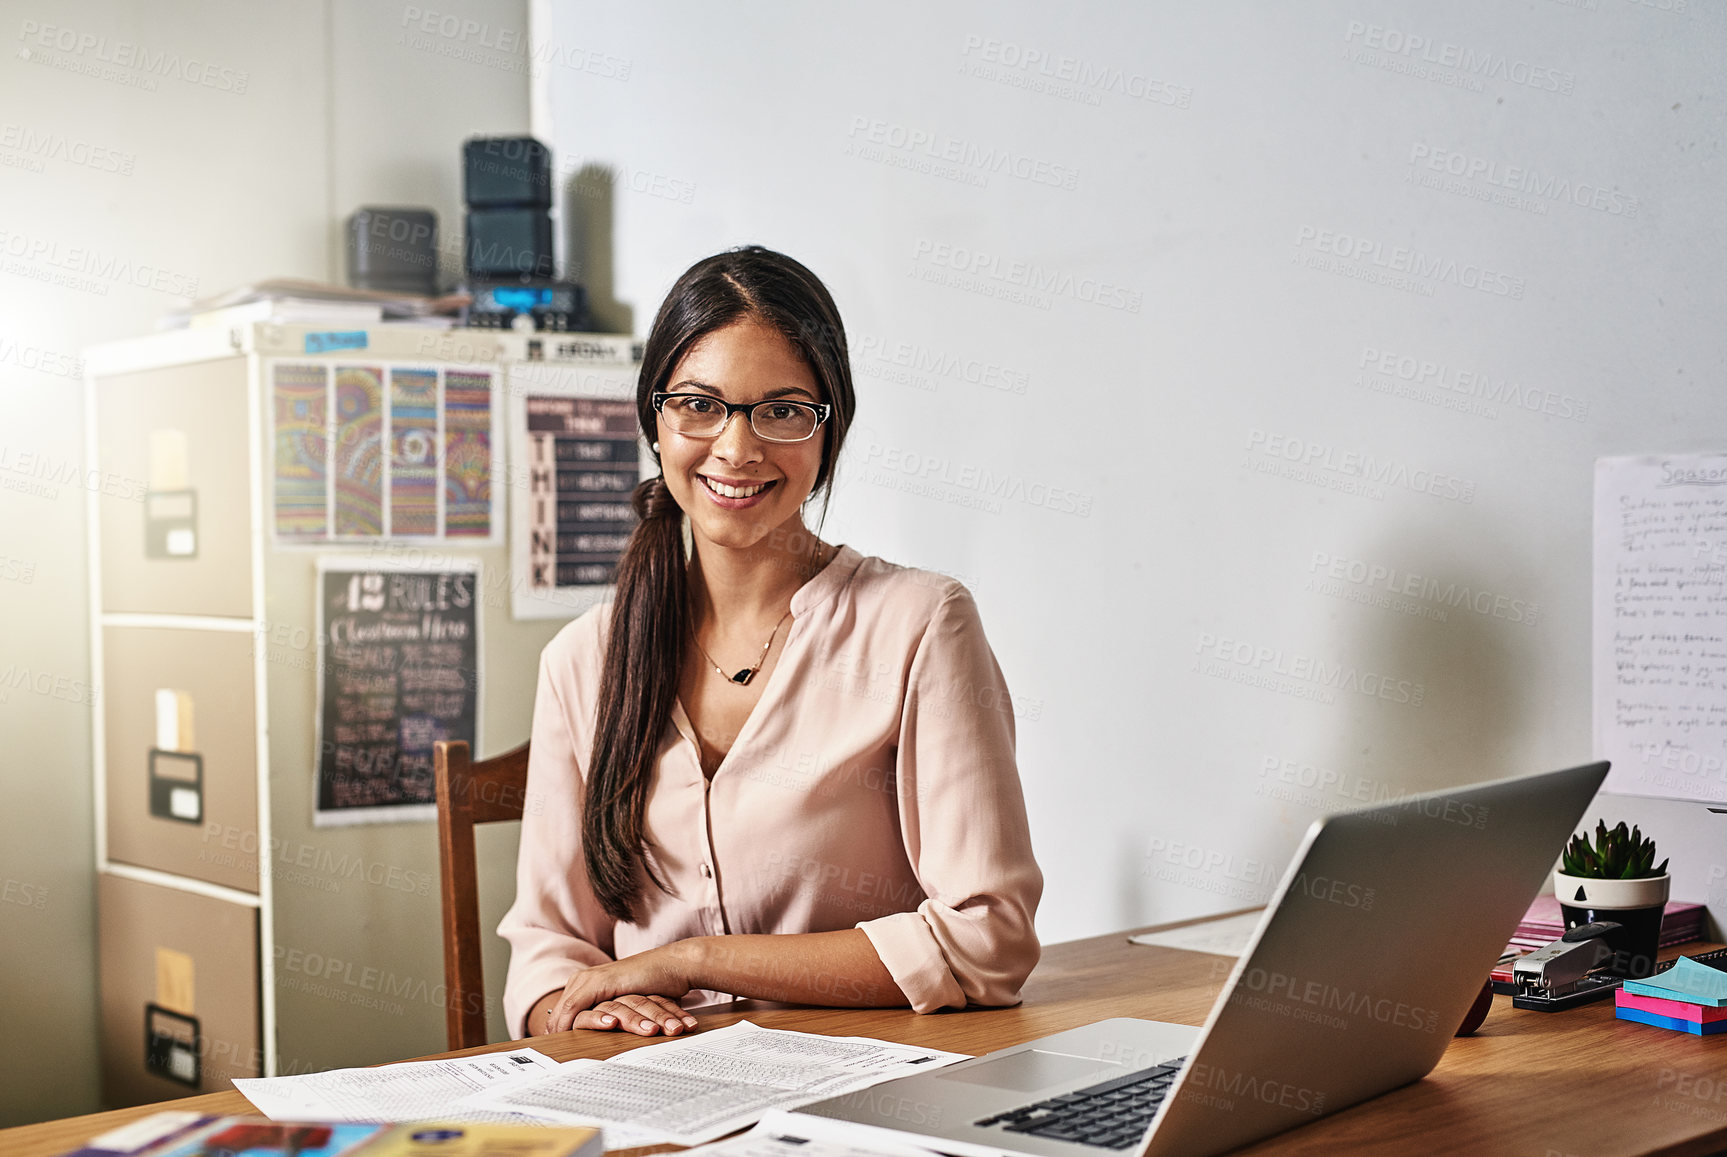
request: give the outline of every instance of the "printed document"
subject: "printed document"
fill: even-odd
[[[686,1151],[678,1157],[936,1157],[934,1151],[895,1140],[859,1139],[858,1127],[848,1122],[775,1110],[766,1114],[754,1128],[740,1135]]]
[[[1245,950],[1263,915],[1263,908],[1225,918],[1207,921],[1173,929],[1144,933],[1129,938],[1133,944],[1166,947],[1224,955],[1240,956]]]
[[[479,1091],[460,1106],[534,1115],[554,1123],[603,1126],[610,1149],[616,1129],[657,1134],[659,1141],[685,1145],[703,1144],[751,1124],[769,1110],[789,1108],[964,1059],[964,1055],[858,1037],[837,1037],[762,1028],[744,1020],[728,1027],[633,1050],[606,1061],[577,1060],[564,1063],[554,1075]]]
[[[494,1113],[479,1117],[451,1107],[453,1102],[479,1091],[514,1086],[558,1070],[558,1063],[533,1048],[463,1058],[401,1063],[368,1068],[353,1068],[290,1076],[234,1079],[234,1085],[261,1113],[275,1120],[368,1121],[398,1122],[425,1119],[502,1122],[508,1119],[522,1121],[519,1115]]]

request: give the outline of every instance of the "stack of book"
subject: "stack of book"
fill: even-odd
[[[1699,1035],[1710,1035],[1727,1032],[1727,972],[1682,956],[1673,968],[1643,980],[1626,980],[1616,994],[1616,1018]]]
[[[1559,900],[1554,894],[1537,896],[1529,908],[1491,974],[1497,992],[1508,993],[1513,991],[1513,964],[1517,957],[1546,945],[1559,938],[1566,930]],[[1705,906],[1697,902],[1669,901],[1664,910],[1659,947],[1665,948],[1700,940],[1704,934]]]
[[[468,296],[457,294],[434,298],[410,294],[365,290],[299,279],[277,278],[251,283],[190,304],[166,315],[160,322],[161,329],[240,325],[251,322],[274,322],[280,324],[324,324],[363,327],[384,322],[450,327]]]
[[[1550,893],[1535,898],[1508,944],[1508,950],[1527,951],[1542,947],[1560,937],[1566,929],[1559,899]],[[1669,901],[1664,910],[1659,946],[1664,948],[1697,940],[1702,937],[1705,906],[1697,902]]]

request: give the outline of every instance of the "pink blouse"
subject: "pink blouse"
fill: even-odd
[[[644,881],[640,923],[616,923],[597,905],[582,866],[580,812],[611,606],[598,606],[563,629],[542,652],[514,903],[498,930],[513,947],[503,1005],[512,1034],[522,1036],[527,1010],[545,993],[563,987],[573,971],[692,936],[862,929],[914,1009],[1013,1004],[1040,951],[1033,923],[1043,877],[1033,858],[1015,756],[1012,705],[969,591],[946,576],[900,567],[842,546],[828,565],[792,596],[792,622],[771,679],[711,781],[703,776],[695,734],[680,703],[661,741],[645,818],[651,862],[670,894]]]

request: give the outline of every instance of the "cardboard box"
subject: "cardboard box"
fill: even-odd
[[[98,465],[84,481],[100,494],[102,608],[109,613],[164,613],[246,617],[253,615],[247,360],[231,358],[103,377],[97,384]]]
[[[103,1099],[110,1108],[225,1090],[233,1078],[261,1075],[257,908],[102,873],[97,882],[100,1015],[99,1036]]]
[[[252,649],[255,641],[249,632],[110,626],[103,631],[104,669],[99,700],[105,722],[106,823],[109,860],[161,870],[256,893],[260,861],[269,855],[260,845],[257,817],[257,746]]]

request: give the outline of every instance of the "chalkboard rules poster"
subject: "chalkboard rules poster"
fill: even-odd
[[[464,740],[477,747],[479,641],[477,607],[480,574],[477,560],[444,560],[436,568],[360,563],[350,558],[322,558],[318,560],[319,640],[315,826],[435,819],[433,744],[442,739]]]

